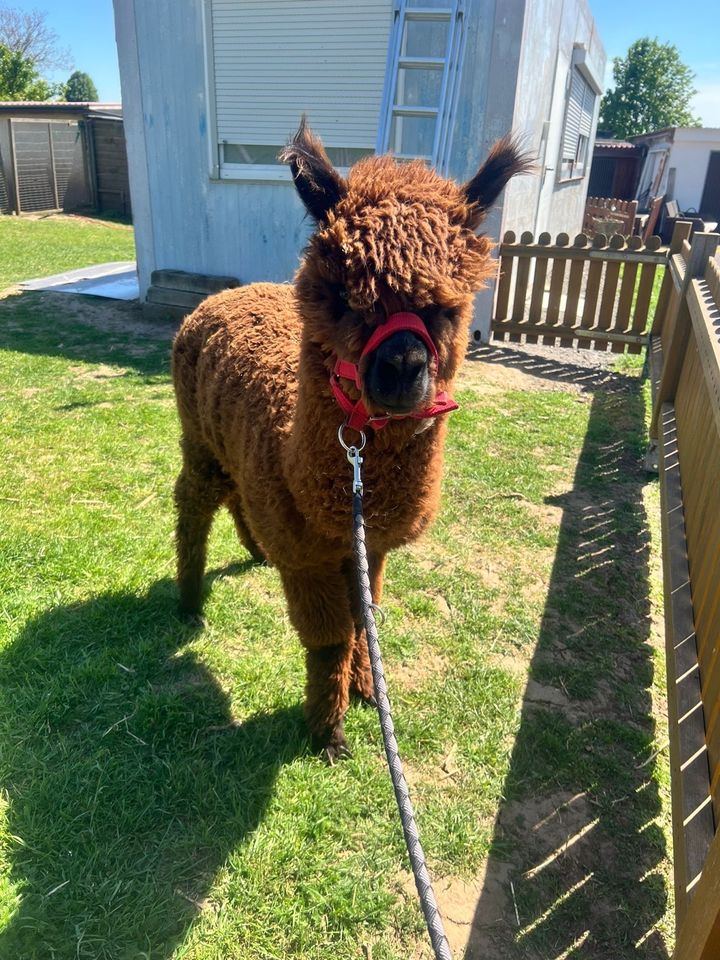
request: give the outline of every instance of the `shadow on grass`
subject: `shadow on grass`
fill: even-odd
[[[179,321],[146,321],[138,301],[122,301],[46,291],[26,291],[0,298],[0,349],[94,364],[109,364],[122,366],[148,377],[169,376],[171,341]]]
[[[556,555],[517,736],[497,818],[487,873],[472,922],[465,960],[494,957],[601,960],[666,959],[667,951],[656,927],[667,910],[664,836],[656,821],[661,809],[656,781],[652,779],[654,731],[650,690],[653,677],[649,583],[649,538],[643,499],[644,406],[640,381],[602,371],[584,371],[593,393],[586,436],[571,491],[545,501],[562,511]],[[538,358],[539,376],[575,380],[571,364]],[[534,358],[518,351],[494,349],[494,362],[508,362],[535,373]]]
[[[262,820],[280,768],[308,750],[301,706],[252,715],[241,723],[234,721],[226,692],[190,651],[182,652],[194,631],[176,619],[176,590],[170,581],[159,581],[143,596],[121,593],[101,595],[86,602],[52,609],[29,623],[0,661],[3,679],[0,718],[2,765],[8,819],[10,879],[18,895],[16,908],[0,936],[0,957],[29,959],[169,957],[199,912],[215,909],[206,896],[218,869]]]

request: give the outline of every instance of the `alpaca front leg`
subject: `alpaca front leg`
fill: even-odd
[[[290,619],[306,649],[307,676],[305,714],[315,748],[323,751],[329,763],[351,756],[344,734],[343,720],[348,707],[355,627],[351,611],[348,587],[343,571],[338,569],[316,568],[309,571],[280,571],[286,594]]]
[[[352,658],[353,641],[343,644],[306,651],[307,676],[305,713],[315,749],[322,751],[331,766],[339,759],[352,757],[346,741],[343,722],[349,701],[349,681]]]

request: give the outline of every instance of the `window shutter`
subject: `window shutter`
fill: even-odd
[[[591,132],[595,101],[595,94],[587,82],[582,78],[584,93],[580,120],[579,131],[581,136],[589,137]]]
[[[212,40],[218,141],[229,144],[282,146],[297,128],[302,112],[327,146],[375,150],[393,11],[391,0],[212,0]]]
[[[570,93],[563,138],[562,159],[574,161],[576,154],[583,112],[583,102],[585,81],[575,67],[572,72]]]

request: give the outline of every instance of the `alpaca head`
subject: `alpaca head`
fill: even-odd
[[[305,323],[305,342],[314,346],[313,358],[319,374],[332,369],[336,357],[359,365],[360,386],[347,384],[349,395],[360,395],[371,413],[407,414],[420,409],[449,386],[466,348],[473,296],[492,271],[490,240],[475,232],[511,176],[529,170],[529,164],[509,137],[499,141],[475,176],[462,186],[443,178],[420,161],[399,164],[391,156],[371,157],[358,162],[344,179],[332,165],[320,141],[302,121],[301,128],[280,157],[290,164],[297,192],[317,225],[296,278],[296,297]],[[405,329],[394,333],[369,352],[364,349],[374,331],[393,314],[407,311],[420,317],[431,340]]]

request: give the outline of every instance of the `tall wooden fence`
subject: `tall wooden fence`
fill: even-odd
[[[24,213],[61,210],[66,212],[89,211],[112,211],[129,214],[130,204],[126,150],[122,119],[118,117],[90,117],[84,120],[0,119],[0,213]]]
[[[695,234],[691,246],[686,240],[691,224],[684,224],[673,242],[651,336],[651,366],[654,399],[651,435],[657,436],[661,487],[669,719],[672,786],[676,921],[677,931],[675,960],[718,960],[720,956],[720,699],[720,263],[716,256],[720,234]]]
[[[656,270],[666,268],[668,253],[660,251],[661,238],[651,236],[645,245],[639,237],[614,236],[608,241],[602,233],[591,240],[584,234],[577,235],[571,245],[568,234],[559,234],[554,244],[549,233],[542,233],[535,243],[532,233],[522,233],[519,242],[510,230],[500,246],[500,266],[491,331],[494,339],[519,343],[524,336],[526,342],[568,346],[572,345],[604,351],[639,353],[646,342]]]

